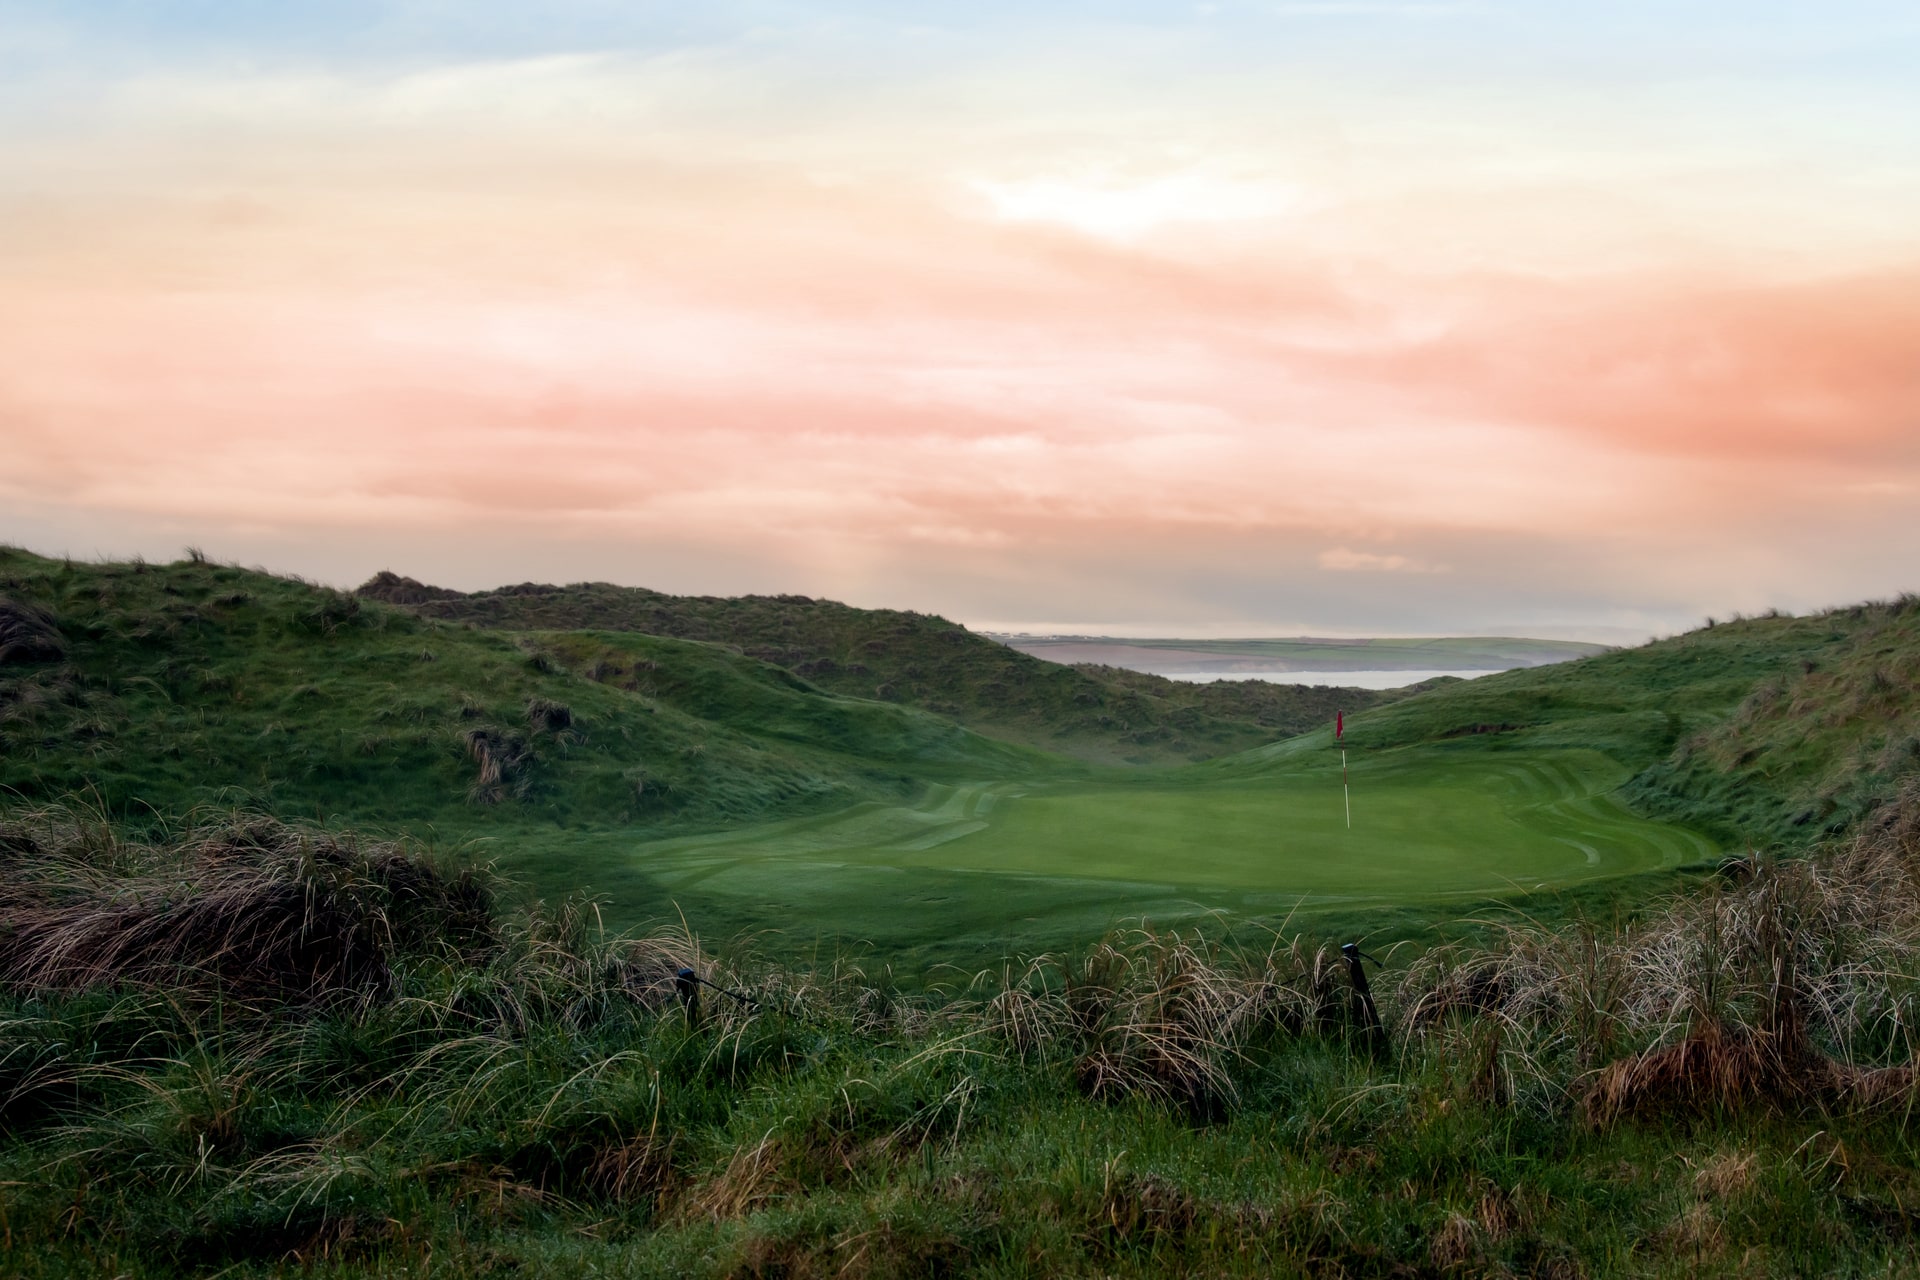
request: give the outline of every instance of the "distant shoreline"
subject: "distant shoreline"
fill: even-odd
[[[1165,679],[1194,684],[1254,681],[1305,687],[1363,689],[1380,691],[1401,689],[1439,678],[1471,680],[1514,668],[1441,670],[1440,669],[1360,669],[1329,671],[1282,671],[1272,670],[1221,672],[1147,672]]]
[[[1069,635],[1035,635],[986,632],[987,637],[1035,657],[1064,664],[1095,664],[1172,677],[1256,678],[1297,673],[1382,672],[1486,674],[1506,669],[1546,665],[1605,652],[1608,646],[1581,642],[1515,637],[1352,638],[1293,637],[1228,640],[1149,639]]]

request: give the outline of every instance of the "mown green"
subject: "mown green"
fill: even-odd
[[[1435,912],[1701,862],[1716,846],[1690,830],[1639,818],[1613,796],[1626,771],[1600,753],[1563,750],[1496,758],[1431,750],[1383,753],[1352,768],[1353,826],[1347,826],[1341,764],[1325,751],[1227,774],[1187,771],[1124,780],[1026,781],[937,788],[917,806],[872,804],[839,813],[638,844],[618,838],[524,844],[503,864],[541,884],[592,879],[610,920],[626,925],[683,913],[717,931],[776,929],[790,951],[856,940],[907,971],[933,962],[976,963],[1008,952],[1093,938],[1132,916],[1169,924],[1198,918],[1227,923],[1337,914],[1360,922],[1380,907],[1413,905]]]

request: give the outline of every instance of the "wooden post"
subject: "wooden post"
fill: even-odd
[[[697,973],[689,968],[681,968],[675,974],[675,986],[685,1008],[687,1024],[690,1029],[698,1025],[700,1013],[699,1008],[699,979]]]
[[[1388,1045],[1385,1029],[1378,1013],[1362,963],[1367,958],[1355,942],[1341,945],[1341,951],[1348,964],[1348,974],[1352,990],[1350,1002],[1353,1023],[1364,1029],[1371,1049],[1377,1057],[1385,1055]]]

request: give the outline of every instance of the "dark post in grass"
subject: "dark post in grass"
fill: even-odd
[[[696,972],[690,968],[680,968],[675,975],[675,985],[677,992],[683,1003],[689,1028],[697,1027],[699,1019],[699,988],[700,980]]]
[[[674,979],[676,991],[684,1003],[689,1027],[697,1026],[700,1018],[699,987],[705,986],[747,1008],[759,1010],[761,1006],[760,1002],[739,992],[720,986],[702,977],[692,968],[682,967],[676,971]]]
[[[1386,1033],[1380,1017],[1362,964],[1362,960],[1378,960],[1361,951],[1357,943],[1350,942],[1341,945],[1341,952],[1347,963],[1351,987],[1350,1008],[1352,1021],[1366,1030],[1369,1045],[1376,1057],[1384,1056],[1388,1047]]]

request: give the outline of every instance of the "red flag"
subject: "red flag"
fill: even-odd
[[[1336,741],[1341,740],[1343,733],[1343,713],[1337,710],[1335,731]]]

